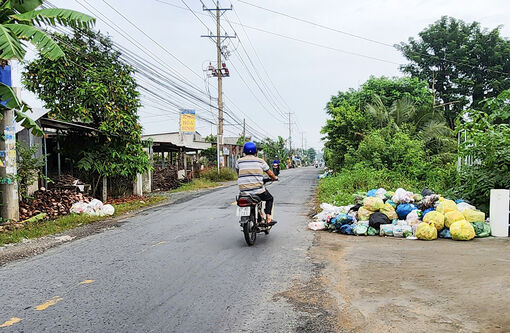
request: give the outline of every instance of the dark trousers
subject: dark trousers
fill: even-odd
[[[272,211],[274,200],[273,196],[266,190],[266,191],[257,195],[261,198],[260,199],[266,202],[265,209],[266,210],[264,210],[266,214],[272,215]]]

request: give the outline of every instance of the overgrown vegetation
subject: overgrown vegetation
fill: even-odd
[[[50,116],[65,121],[81,122],[98,130],[92,135],[84,135],[84,133],[68,133],[61,143],[64,154],[74,160],[78,168],[97,177],[121,176],[132,180],[139,173],[146,171],[150,166],[148,154],[144,152],[141,137],[142,129],[138,121],[137,111],[140,106],[139,96],[133,68],[122,61],[119,52],[115,50],[109,38],[89,29],[74,29],[74,35],[51,34],[65,54],[65,58],[55,60],[40,58],[28,64],[23,75],[26,88],[37,94],[50,112]]]
[[[490,190],[496,188],[510,189],[510,89],[503,92],[496,98],[487,99],[482,110],[465,110],[465,118],[469,118],[469,121],[459,123],[458,129],[462,137],[467,139],[460,145],[460,157],[465,161],[460,172],[460,180],[456,191],[488,212],[487,202],[489,202]]]
[[[235,180],[237,179],[237,175],[235,171],[229,168],[220,168],[219,174],[216,168],[210,168],[200,172],[200,177],[207,180],[214,182],[230,181]]]
[[[288,152],[286,148],[286,141],[279,135],[276,141],[270,138],[266,138],[257,144],[257,147],[263,150],[265,160],[271,168],[272,162],[277,155],[281,163],[280,165],[280,169],[286,169],[286,162],[289,158]]]
[[[215,181],[210,180],[205,178],[196,178],[191,181],[186,183],[180,184],[182,185],[175,189],[170,191],[171,193],[180,192],[193,191],[202,189],[213,188],[218,186],[219,184]]]
[[[36,181],[41,177],[43,177],[41,170],[45,164],[44,159],[44,155],[37,157],[35,156],[40,146],[34,146],[30,147],[23,143],[18,141],[16,144],[16,148],[18,156],[17,167],[17,175],[19,190],[20,199],[28,195],[28,186]]]
[[[510,188],[510,105],[510,89],[510,82],[506,73],[510,72],[510,42],[499,35],[500,28],[489,31],[481,28],[477,22],[469,24],[452,18],[444,17],[420,33],[420,40],[410,39],[409,44],[401,43],[401,51],[412,62],[401,69],[413,76],[409,78],[371,78],[357,90],[351,89],[332,97],[325,109],[330,118],[322,130],[326,140],[324,156],[328,166],[336,172],[335,176],[322,180],[319,189],[319,200],[343,204],[352,203],[352,193],[383,187],[390,189],[401,187],[418,192],[425,187],[450,196],[468,199],[482,209],[487,210],[490,188]],[[457,172],[457,156],[465,162],[461,170]],[[456,136],[459,132],[464,142],[458,147]],[[458,61],[463,65],[452,65]],[[466,105],[471,108],[465,112]]]

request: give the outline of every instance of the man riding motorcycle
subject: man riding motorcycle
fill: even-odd
[[[279,156],[275,156],[275,160],[272,162],[273,168],[273,173],[277,176],[279,175],[280,169],[280,161],[278,157]]]
[[[267,163],[262,159],[257,157],[257,148],[255,142],[246,142],[243,147],[243,152],[245,156],[239,159],[236,163],[235,167],[238,174],[238,183],[241,194],[256,195],[262,200],[266,202],[265,208],[266,220],[266,225],[272,225],[276,224],[276,221],[272,219],[272,213],[274,198],[265,188],[263,180],[265,171],[275,182],[279,178],[271,171]]]

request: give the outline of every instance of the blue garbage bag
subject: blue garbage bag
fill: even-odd
[[[400,220],[405,220],[408,214],[412,211],[416,209],[417,209],[415,205],[406,203],[407,204],[401,204],[397,206],[396,211],[397,214]]]
[[[378,189],[373,189],[369,191],[368,191],[366,196],[369,197],[375,197],[376,194]]]
[[[348,224],[344,224],[339,228],[339,232],[342,234],[351,235],[355,234],[354,233],[352,225]]]
[[[458,204],[466,201],[462,199],[458,199],[454,201],[456,202],[454,203]]]
[[[443,238],[452,238],[450,232],[451,231],[447,228],[444,228],[444,229],[440,231],[438,237]]]
[[[394,207],[392,208],[396,208],[397,206],[397,204],[391,200],[388,200],[384,203],[387,203],[391,205],[392,206]]]
[[[351,224],[354,222],[354,218],[350,215],[343,213],[338,214],[335,219],[335,224],[339,226],[346,224]]]
[[[423,218],[428,212],[435,211],[435,208],[433,207],[426,209],[420,217],[420,219],[424,219]]]

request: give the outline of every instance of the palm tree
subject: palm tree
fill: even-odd
[[[73,27],[90,27],[96,20],[88,15],[73,10],[54,8],[38,8],[43,4],[43,0],[0,0],[0,59],[2,67],[10,60],[16,59],[22,61],[26,53],[26,42],[32,43],[41,55],[50,59],[55,60],[65,56],[64,52],[48,34],[41,29],[41,25],[53,26],[57,24]],[[41,133],[37,124],[30,119],[23,113],[30,109],[23,102],[18,99],[12,89],[0,82],[0,100],[8,102],[5,106],[0,104],[0,117],[6,109],[16,109],[16,121],[22,121],[22,125],[26,128],[31,129],[37,134]]]
[[[416,129],[416,136],[420,139],[424,141],[427,146],[434,146],[433,151],[437,153],[443,150],[450,152],[454,146],[453,132],[447,124],[443,114],[432,107],[424,108],[416,108],[412,100],[406,96],[393,102],[390,108],[386,107],[379,95],[374,95],[372,103],[367,105],[366,110],[374,117],[376,126],[379,128],[389,126],[398,131],[404,123],[413,124]]]

